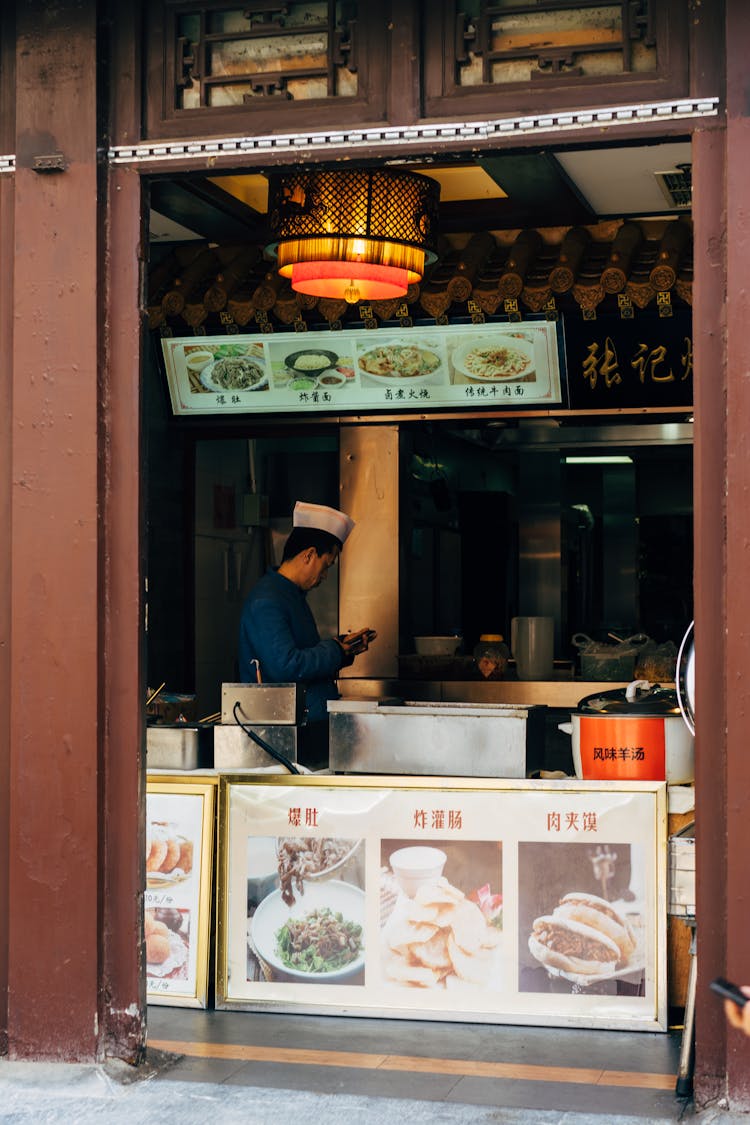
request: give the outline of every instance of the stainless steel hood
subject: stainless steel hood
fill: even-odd
[[[575,449],[578,454],[589,450],[608,450],[660,446],[693,445],[694,425],[689,421],[657,423],[602,425],[569,425],[555,419],[520,419],[509,422],[490,422],[479,430],[471,427],[451,430],[453,435],[495,450],[522,450],[526,453],[548,453],[552,450]]]

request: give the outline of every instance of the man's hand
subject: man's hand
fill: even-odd
[[[345,653],[349,657],[353,657],[360,654],[368,649],[371,642],[375,639],[377,635],[376,631],[369,628],[365,628],[358,631],[345,634],[337,638]]]

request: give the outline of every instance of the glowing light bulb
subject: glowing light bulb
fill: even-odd
[[[360,299],[360,291],[357,285],[352,280],[349,285],[345,287],[343,295],[344,295],[344,299],[347,303],[352,304],[357,303]]]

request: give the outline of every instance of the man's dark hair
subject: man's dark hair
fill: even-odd
[[[312,546],[319,557],[329,553],[336,547],[341,549],[342,543],[336,536],[323,530],[305,527],[294,527],[287,540],[283,550],[282,563],[292,558]]]

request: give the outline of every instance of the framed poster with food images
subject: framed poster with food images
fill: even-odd
[[[207,1007],[216,801],[216,778],[149,776],[147,783],[146,856],[146,886],[144,898],[144,922],[147,992],[148,1003],[203,1008]]]
[[[666,1031],[666,785],[656,782],[520,781],[455,778],[309,777],[226,775],[220,779],[216,1007],[247,1010],[334,1011],[373,1016]]]
[[[561,405],[562,328],[558,322],[532,318],[524,321],[440,326],[432,324],[409,328],[348,329],[339,331],[283,332],[255,335],[164,337],[160,343],[174,414],[201,414],[420,410],[450,407],[485,407],[498,410]]]

